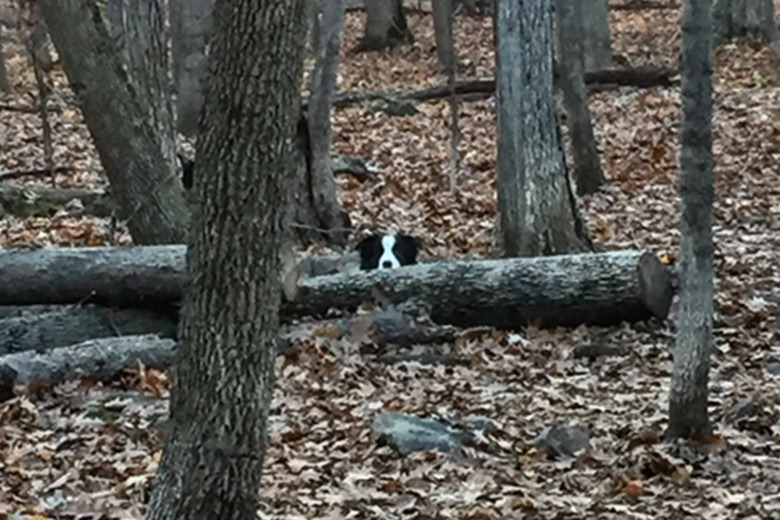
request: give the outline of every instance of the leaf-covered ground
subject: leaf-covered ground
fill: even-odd
[[[780,257],[780,89],[775,85],[769,50],[757,45],[729,45],[716,51],[715,123],[717,311],[711,385],[711,412],[718,436],[704,449],[658,441],[665,427],[673,333],[658,325],[484,333],[462,337],[446,348],[471,361],[466,367],[374,364],[361,357],[358,345],[316,336],[300,343],[291,355],[278,358],[278,385],[272,411],[260,516],[265,519],[352,518],[464,519],[539,518],[650,519],[663,518],[780,518],[780,374]],[[142,517],[160,455],[162,433],[155,427],[167,408],[166,374],[140,371],[109,387],[72,382],[48,392],[23,396],[0,406],[0,517],[65,518],[80,516]],[[340,177],[342,199],[360,230],[395,228],[422,236],[428,257],[489,254],[495,209],[495,123],[494,100],[468,102],[461,108],[462,164],[456,191],[447,190],[447,102],[421,104],[419,115],[393,118],[356,106],[335,113],[335,150],[370,158],[379,168],[378,180],[362,184]],[[680,107],[678,88],[622,89],[591,94],[591,106],[609,188],[583,202],[591,232],[604,247],[646,249],[674,260],[678,245],[677,156]],[[396,52],[351,54],[363,27],[363,14],[349,13],[343,52],[340,89],[380,90],[417,88],[438,83],[431,17],[419,14],[409,15],[417,42]],[[374,442],[369,424],[379,409],[461,420],[476,413],[496,420],[496,430],[458,454],[423,453],[402,459]],[[678,10],[612,11],[613,47],[633,64],[677,65],[680,39]],[[105,244],[110,234],[106,221],[54,214],[46,218],[0,219],[0,245],[69,246]],[[54,117],[56,163],[73,169],[57,176],[58,186],[105,186],[100,166],[78,110],[66,108]],[[0,171],[41,168],[44,161],[37,115],[0,111]],[[589,424],[592,449],[571,461],[548,461],[532,444],[533,437],[557,421]],[[473,76],[488,76],[493,68],[491,21],[487,18],[461,18],[457,24],[458,54]],[[10,59],[16,89],[3,102],[31,103],[35,85],[22,57]],[[617,347],[619,356],[575,359],[573,350],[584,345]],[[64,78],[57,73],[57,97],[69,104]],[[731,414],[751,408],[756,409],[733,421]],[[26,184],[47,183],[46,179],[28,178]]]

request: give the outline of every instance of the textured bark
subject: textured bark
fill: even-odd
[[[344,0],[328,0],[324,3],[320,20],[319,39],[307,115],[309,143],[311,156],[307,178],[308,190],[310,198],[305,202],[311,206],[316,217],[315,227],[320,228],[329,242],[343,245],[346,241],[348,219],[340,204],[333,172],[330,152],[332,133],[330,117],[333,97],[336,86],[339,64],[339,55],[344,23]]]
[[[581,11],[581,18],[584,31],[582,40],[584,49],[584,66],[586,71],[607,68],[612,65],[611,31],[609,21],[608,0],[580,0],[575,3]]]
[[[578,195],[582,195],[596,193],[605,182],[593,129],[588,101],[587,89],[584,82],[583,55],[583,30],[582,21],[583,11],[581,2],[568,0],[555,0],[557,23],[557,37],[559,52],[559,85],[561,89],[571,144],[573,172]]]
[[[3,49],[3,25],[4,24],[0,23],[0,91],[7,94],[10,90],[10,83],[8,77],[7,71],[6,60],[5,55]]]
[[[580,221],[566,171],[556,119],[553,86],[550,0],[498,0],[495,19],[498,114],[498,218],[496,234],[498,249],[506,256],[532,256],[557,254],[588,250],[588,241]]]
[[[184,299],[179,360],[171,395],[171,428],[161,460],[156,486],[149,506],[148,519],[255,519],[266,440],[266,422],[273,386],[275,351],[281,293],[279,256],[284,239],[285,208],[292,181],[294,135],[299,114],[305,31],[305,0],[279,0],[267,2],[217,0],[214,11],[215,31],[211,41],[210,83],[205,102],[203,131],[198,141],[193,185],[200,206],[195,213],[192,241],[187,259],[187,293]]]
[[[165,339],[154,336],[130,336],[92,340],[75,345],[56,348],[42,352],[30,351],[0,356],[0,395],[8,399],[14,384],[27,384],[39,382],[55,385],[72,378],[82,376],[92,380],[110,380],[125,370],[138,367],[139,363],[151,368],[164,369],[173,362],[176,351],[176,342],[172,339]]]
[[[197,136],[203,103],[203,98],[208,72],[207,44],[213,31],[213,8],[214,0],[170,0],[174,88],[177,94],[176,110],[178,131],[188,136]]]
[[[406,18],[401,0],[365,0],[366,22],[364,36],[359,45],[357,50],[379,50],[396,46],[406,41],[412,41],[412,36],[407,24]]]
[[[92,339],[128,335],[158,334],[164,337],[176,337],[176,317],[141,309],[112,310],[100,307],[84,307],[29,316],[0,319],[0,355],[32,350],[42,350],[72,345]]]
[[[112,187],[112,193],[136,243],[147,244],[182,242],[186,234],[189,215],[178,173],[178,165],[175,154],[170,113],[165,113],[168,101],[162,14],[158,2],[141,2],[129,21],[133,34],[146,39],[137,43],[136,53],[141,53],[129,66],[123,58],[120,44],[110,35],[97,3],[81,0],[41,0],[51,36],[58,50],[72,89],[78,97],[87,124]],[[134,74],[132,64],[143,70],[154,73],[152,78]]]
[[[454,70],[455,64],[455,56],[452,17],[453,13],[452,0],[432,0],[434,25],[438,65],[442,72],[448,73]]]
[[[669,409],[669,437],[694,437],[708,434],[710,429],[708,410],[708,377],[712,344],[713,296],[713,258],[712,209],[714,194],[712,166],[712,65],[711,0],[685,0],[683,6],[681,67],[682,71],[682,97],[681,174],[680,193],[681,201],[680,304],[676,343],[674,350]]]
[[[430,305],[441,324],[488,325],[515,328],[527,320],[542,319],[545,324],[578,324],[582,320],[598,323],[618,323],[622,320],[642,320],[652,316],[665,317],[673,294],[671,276],[653,255],[634,251],[601,254],[479,261],[434,262],[387,272],[358,272],[348,269],[331,276],[321,275],[342,269],[331,266],[334,259],[324,258],[321,266],[300,264],[307,277],[299,282],[299,292],[294,301],[282,303],[281,316],[285,320],[325,313],[331,308],[350,310],[371,297],[374,283],[387,284],[392,303],[401,303],[412,297]],[[0,305],[69,303],[87,300],[117,306],[168,306],[180,300],[184,277],[184,248],[179,246],[136,248],[92,248],[88,250],[64,250],[0,252]]]
[[[778,45],[778,26],[775,14],[775,5],[774,0],[714,0],[712,8],[714,45],[718,45],[727,40],[738,38],[746,38],[752,40],[760,41],[770,44]]]
[[[0,183],[0,208],[7,213],[20,217],[37,216],[47,216],[60,207],[65,206],[75,200],[80,201],[83,206],[83,210],[79,209],[74,212],[101,217],[108,217],[114,214],[115,208],[112,200],[105,192],[70,188],[52,188],[37,186],[23,186],[7,183]]]

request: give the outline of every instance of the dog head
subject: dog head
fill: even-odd
[[[365,238],[357,245],[356,249],[360,254],[361,261],[360,268],[364,270],[377,269],[389,269],[417,263],[417,255],[419,247],[418,239],[409,235],[375,234]]]

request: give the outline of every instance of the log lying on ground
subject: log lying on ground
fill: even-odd
[[[141,309],[122,309],[114,310],[101,307],[89,306],[12,318],[0,319],[0,356],[30,350],[43,350],[72,345],[93,339],[131,335],[156,334],[162,337],[172,338],[176,337],[177,325],[175,317]]]
[[[160,338],[152,335],[143,335],[101,339],[89,341],[75,345],[48,350],[44,352],[30,351],[7,355],[0,357],[0,395],[7,399],[14,384],[27,384],[38,382],[53,385],[78,376],[83,376],[93,380],[111,380],[126,369],[136,367],[141,363],[148,367],[163,369],[171,365],[175,359],[176,343],[173,339]]]
[[[46,215],[56,208],[66,205],[72,201],[79,200],[84,207],[74,212],[87,214],[99,217],[110,217],[114,211],[114,205],[108,194],[100,191],[32,186],[19,186],[4,182],[0,186],[0,206],[6,212],[18,217],[39,216]]]
[[[635,251],[618,251],[608,253],[494,260],[433,262],[386,271],[353,272],[302,279],[296,300],[282,304],[281,317],[286,320],[310,315],[323,316],[331,309],[352,310],[362,302],[371,299],[371,288],[378,284],[394,305],[413,298],[427,305],[435,323],[462,326],[484,325],[510,329],[533,323],[544,326],[575,326],[582,323],[604,325],[666,317],[673,294],[670,274],[654,255]],[[185,246],[147,246],[122,248],[60,249],[28,251],[0,251],[0,305],[51,303],[94,302],[120,307],[148,306],[157,303],[168,305],[179,301],[184,279]]]

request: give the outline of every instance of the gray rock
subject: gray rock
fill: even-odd
[[[558,424],[545,428],[533,441],[537,448],[545,450],[550,458],[565,458],[572,457],[578,452],[587,448],[589,444],[590,431],[587,425],[582,424],[571,426],[563,424]]]
[[[756,414],[758,408],[752,396],[741,399],[726,413],[725,420],[732,423],[745,418],[750,417]]]
[[[455,450],[461,447],[463,443],[463,433],[449,425],[433,419],[428,419],[399,413],[385,412],[380,412],[374,419],[372,427],[379,440],[391,446],[402,455],[420,451],[437,450],[447,452]]]

